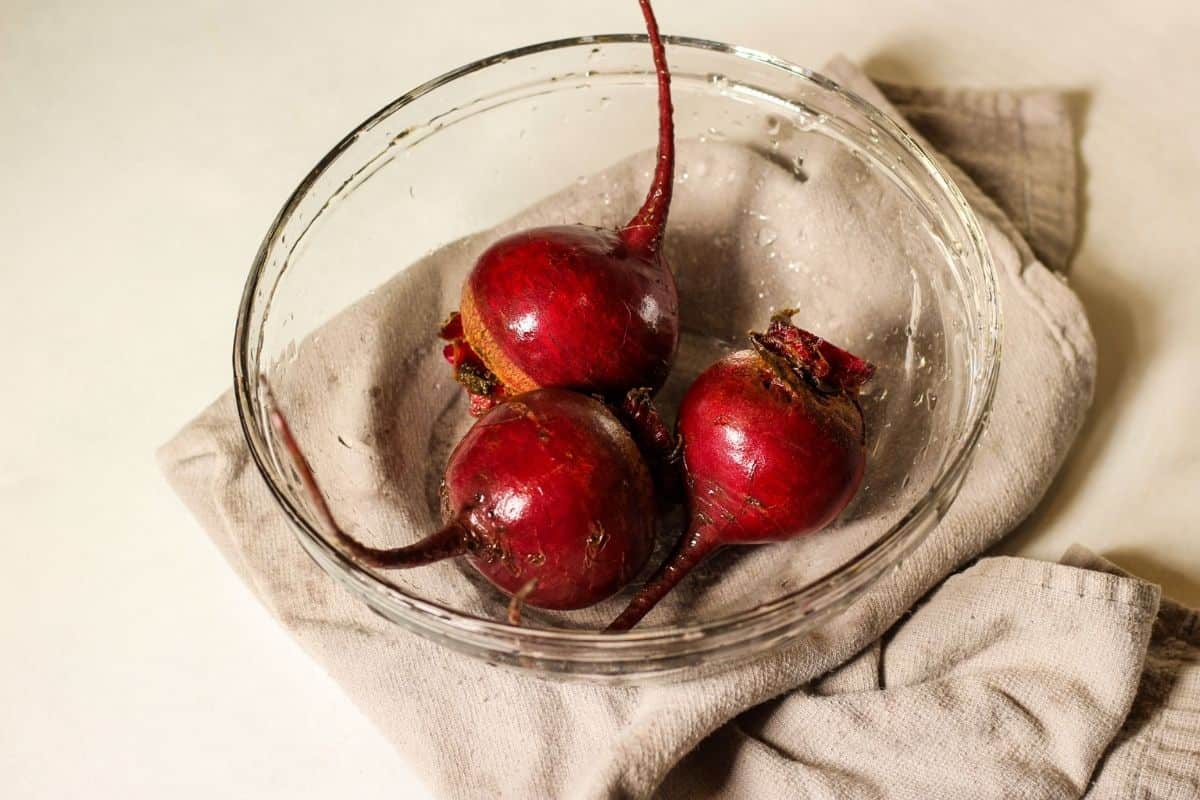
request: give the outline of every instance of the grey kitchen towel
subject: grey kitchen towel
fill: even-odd
[[[1194,798],[1200,796],[1200,640],[1196,614],[1160,597],[1157,587],[1134,578],[1077,545],[1057,564],[1007,557],[987,558],[944,581],[911,615],[855,659],[813,684],[747,711],[706,740],[670,773],[659,794],[669,798],[994,798],[998,800],[1068,798]]]
[[[1010,92],[878,85],[899,113],[945,158],[959,166],[985,195],[993,200],[1020,232],[1044,265],[1055,271],[1066,272],[1077,236],[1077,151],[1068,112],[1068,95],[1046,91]]]
[[[159,452],[166,476],[246,583],[426,779],[436,794],[447,797],[644,797],[689,786],[690,752],[745,728],[738,716],[752,708],[767,737],[799,722],[787,712],[787,698],[806,696],[808,684],[876,643],[933,586],[1003,536],[1031,510],[1045,491],[1083,420],[1092,392],[1096,351],[1082,308],[1068,286],[1041,263],[1008,213],[1028,222],[1029,242],[1048,253],[1063,252],[1074,238],[1074,152],[1050,147],[1027,149],[1034,137],[997,138],[976,149],[952,139],[953,106],[947,106],[938,137],[964,170],[1000,182],[996,161],[1020,163],[1025,192],[998,191],[993,202],[955,164],[946,163],[980,217],[997,265],[1005,317],[1004,360],[991,422],[960,495],[937,528],[903,564],[842,614],[778,653],[730,671],[675,685],[610,688],[540,681],[460,656],[386,624],[334,585],[303,553],[248,456],[230,394],[222,396]],[[445,259],[464,257],[464,248],[429,258],[435,269],[409,270],[321,329],[320,344],[300,348],[295,376],[283,390],[295,419],[315,420],[326,429],[354,424],[377,376],[363,342],[385,306],[411,309],[427,329],[437,323],[438,301],[454,287],[429,285],[445,278]],[[1064,786],[1086,778],[1104,738],[1119,726],[1133,693],[1114,684],[1136,678],[1141,628],[1111,611],[1092,622],[1114,643],[1114,667],[1126,675],[1101,677],[1093,705],[1070,719],[1096,725],[1088,732],[1043,731],[1044,740],[1062,744]],[[577,219],[615,225],[622,210],[634,207],[648,153],[620,165],[531,209],[498,229]],[[753,150],[714,147],[707,173],[763,182],[760,192],[775,192],[783,205],[794,191],[776,186],[775,165]],[[994,104],[999,113],[1023,115],[1053,137],[1070,139],[1069,121],[1059,97],[1043,94]],[[684,187],[679,188],[671,225],[701,231],[721,210]],[[319,474],[335,469],[354,477],[358,464],[345,461],[345,449],[298,431]],[[856,67],[838,59],[826,73],[884,109],[899,113]],[[957,715],[952,693],[912,698],[913,714],[941,701],[947,726],[978,724],[978,716]],[[367,509],[381,490],[372,475],[359,496],[333,498],[335,507]],[[823,225],[863,225],[854,206],[823,209]],[[780,773],[784,795],[823,796],[818,784]],[[1153,615],[1152,591],[1127,578],[1115,594],[1139,597],[1143,615]],[[888,257],[889,234],[900,242],[904,230],[862,235],[874,257]],[[695,236],[674,244],[668,234],[668,256],[677,267],[704,257],[687,249]],[[1058,702],[1054,690],[1037,697],[1033,681],[1021,683],[1019,702]],[[805,166],[835,182],[845,164],[815,160]],[[436,359],[404,366],[420,381],[440,373]],[[738,771],[720,777],[707,770],[705,780],[735,795]],[[1050,654],[1029,652],[1033,673],[1063,665]],[[595,187],[604,182],[609,190],[605,209],[597,209]],[[320,365],[336,363],[342,371],[332,381]],[[1005,638],[999,628],[978,641]],[[916,684],[926,677],[917,672],[905,681]],[[861,656],[846,669],[863,669]]]
[[[1144,798],[1148,800],[1180,800],[1200,797],[1200,612],[1163,597],[1151,630],[1148,650],[1137,678],[1138,688],[1132,707],[1094,774],[1085,797],[1091,800],[1114,798]],[[1064,564],[1130,578],[1128,572],[1076,545],[1062,559]]]

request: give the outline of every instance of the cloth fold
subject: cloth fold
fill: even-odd
[[[1093,798],[1158,797],[1156,790],[1173,784],[1200,790],[1200,732],[1188,722],[1197,697],[1181,687],[1170,699],[1138,686],[1143,664],[1174,658],[1172,675],[1194,682],[1197,667],[1180,672],[1180,655],[1161,635],[1175,617],[1168,603],[1160,615],[1158,588],[1127,575],[1081,548],[1074,548],[1060,565],[1007,557],[987,558],[945,581],[895,630],[844,666],[810,686],[746,712],[697,748],[668,777],[659,794],[668,798],[851,797],[922,798]],[[1163,747],[1153,735],[1119,746],[1146,756],[1110,756],[1089,790],[1097,764],[1118,734],[1128,735],[1129,723],[1147,714],[1177,738]],[[1132,763],[1139,758],[1162,769],[1154,774]]]
[[[1138,677],[1138,687],[1133,706],[1096,771],[1086,797],[1090,800],[1113,798],[1145,798],[1149,800],[1177,800],[1200,797],[1200,613],[1164,597],[1151,630],[1148,649]],[[1062,559],[1064,564],[1130,578],[1126,571],[1076,545]]]
[[[1035,250],[1064,266],[1075,234],[1074,159],[1065,107],[1053,94],[1025,103],[1006,93],[902,95],[909,108],[937,121],[936,140],[958,162],[946,164],[980,217],[996,262],[1006,320],[1004,362],[990,426],[958,498],[935,531],[902,565],[841,615],[779,652],[728,672],[670,686],[606,688],[540,681],[453,654],[382,621],[335,586],[302,552],[248,457],[230,395],[223,396],[159,452],[166,476],[241,576],[314,658],[318,659],[441,797],[590,798],[668,796],[926,797],[1079,796],[1108,742],[1118,741],[1099,773],[1097,787],[1152,774],[1187,785],[1189,683],[1159,680],[1148,695],[1170,702],[1170,721],[1148,706],[1148,721],[1136,729],[1120,729],[1132,698],[1158,598],[1153,588],[1131,578],[1003,559],[987,559],[944,584],[912,617],[883,641],[879,639],[939,581],[993,544],[1029,512],[1047,488],[1085,416],[1094,378],[1095,348],[1082,308],[1069,288],[1038,260]],[[962,122],[987,95],[997,116],[1016,115],[1018,131],[1037,125],[1041,135],[976,138],[980,127]],[[825,72],[885,110],[897,111],[856,66],[838,59]],[[634,207],[637,181],[624,180],[649,157],[616,166],[609,174],[612,208]],[[380,290],[375,300],[411,306],[441,290],[402,282]],[[581,194],[571,190],[511,222],[512,226],[542,221],[547,206],[578,210]],[[345,394],[308,392],[306,414],[328,420]],[[729,148],[731,162],[752,175],[763,157]],[[1182,676],[1186,660],[1163,656],[1162,675]],[[873,725],[892,731],[890,762]],[[861,765],[872,760],[892,765],[883,777]],[[992,201],[965,172],[991,182]],[[906,771],[932,759],[939,772]],[[1023,787],[1024,794],[1003,793],[1003,782]],[[354,316],[337,322],[357,336]],[[672,222],[686,225],[688,210],[682,207]],[[322,335],[322,348],[334,347],[339,337]],[[690,253],[681,248],[671,263],[686,263]],[[1030,145],[1065,139],[1068,147]],[[1105,655],[1089,669],[1086,653]]]

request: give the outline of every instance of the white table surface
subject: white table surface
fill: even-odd
[[[535,41],[577,34],[641,29],[633,0],[444,0],[437,3],[0,0],[0,417],[5,423],[0,450],[0,560],[0,796],[14,798],[425,797],[415,774],[255,602],[158,475],[153,450],[229,383],[233,311],[251,258],[268,223],[300,177],[346,130],[409,86],[482,55]],[[1165,585],[1176,597],[1200,605],[1200,257],[1200,14],[1191,0],[1083,1],[841,0],[657,0],[664,30],[746,44],[814,67],[838,50],[864,62],[877,77],[932,83],[1079,89],[1087,183],[1086,233],[1071,278],[1092,317],[1101,351],[1099,388],[1092,418],[1046,503],[1003,549],[1051,559],[1076,540]]]

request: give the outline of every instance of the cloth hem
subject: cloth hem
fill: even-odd
[[[996,556],[983,560],[950,580],[976,579],[1009,581],[1039,587],[1049,591],[1079,598],[1093,599],[1128,606],[1143,613],[1156,613],[1161,593],[1157,586],[1133,577],[1093,571],[1077,566],[1003,556]]]

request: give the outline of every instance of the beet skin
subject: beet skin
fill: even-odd
[[[654,538],[654,499],[650,475],[631,436],[599,401],[562,390],[538,390],[506,402],[480,419],[453,451],[445,476],[446,515],[468,530],[468,560],[495,585],[512,595],[532,580],[538,581],[523,599],[528,605],[555,610],[585,607],[605,599],[627,584],[647,562]]]

